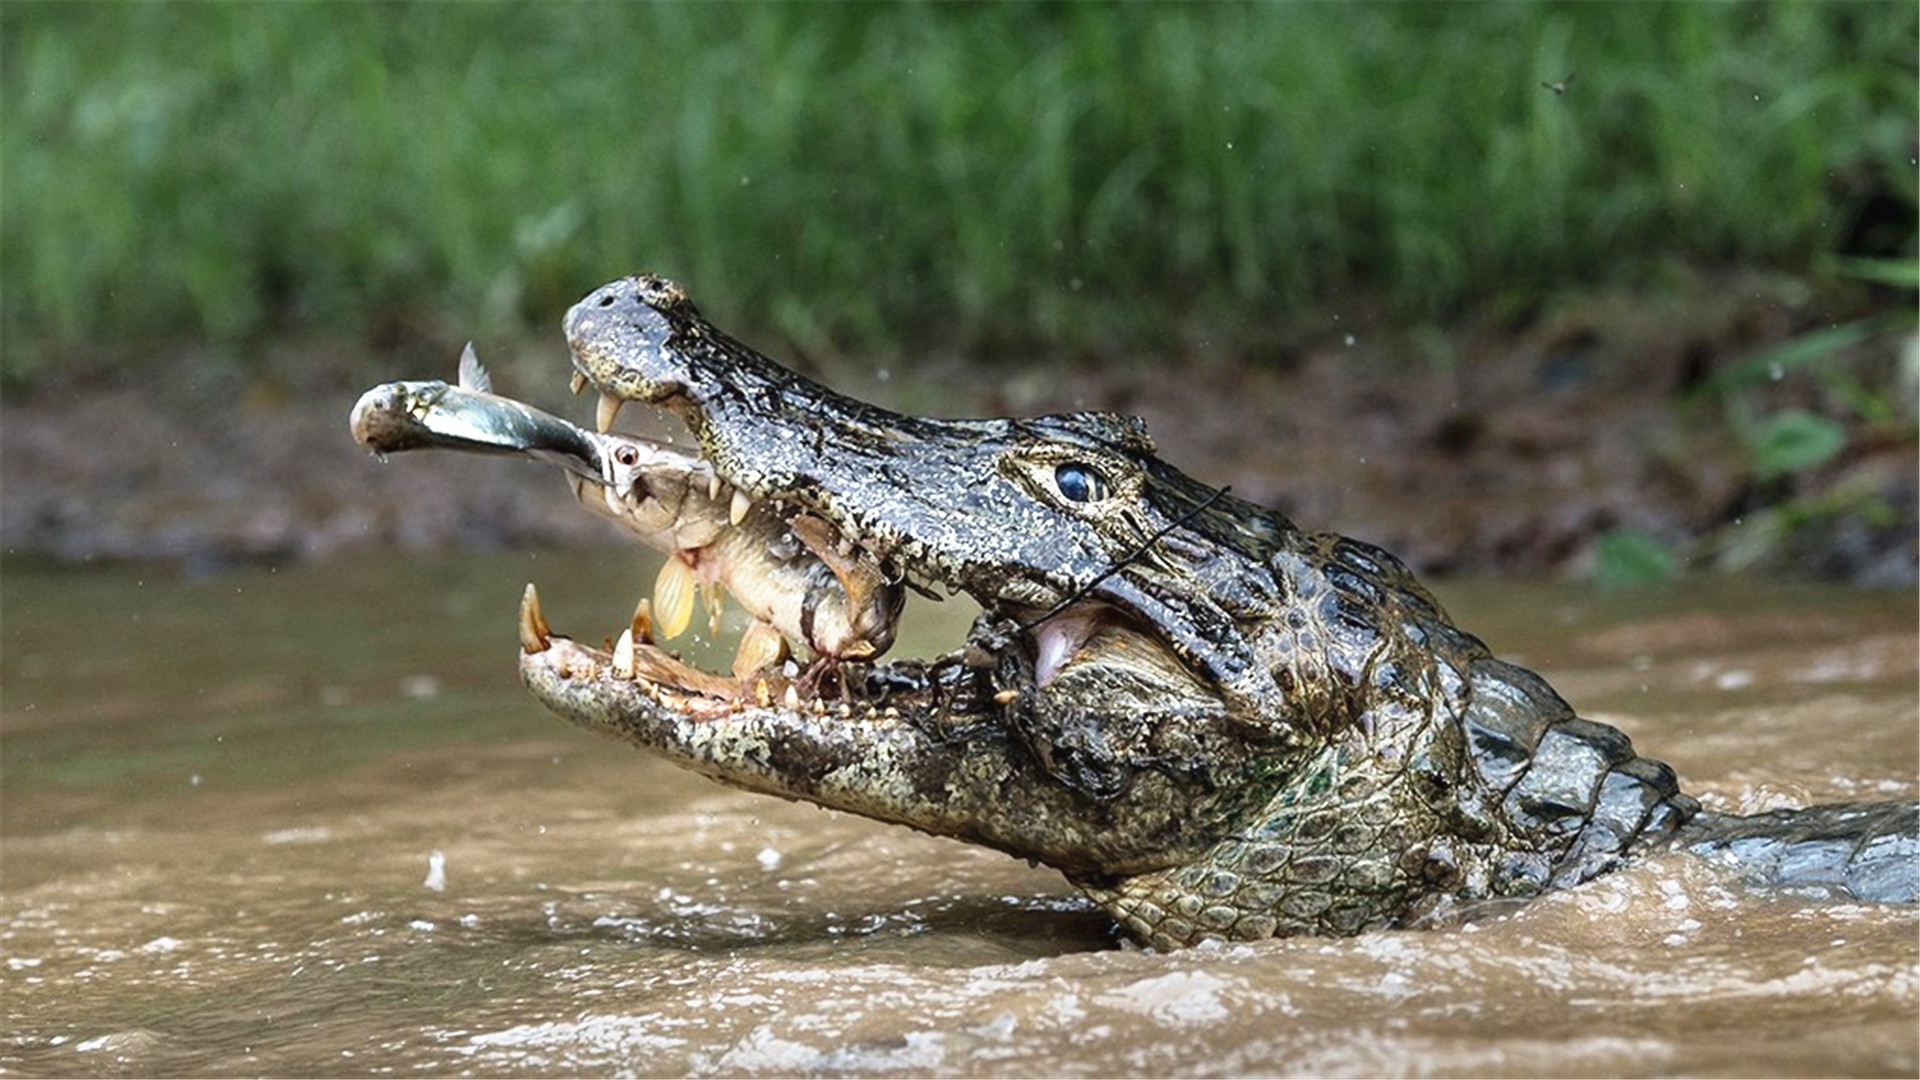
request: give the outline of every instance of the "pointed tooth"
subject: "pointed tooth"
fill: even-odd
[[[570,393],[576,396],[584,390],[587,384],[586,378],[584,374],[576,370],[572,374],[569,381],[569,389]]]
[[[707,483],[707,494],[710,502],[718,502],[724,484],[720,476],[716,473],[709,473]]]
[[[732,671],[736,678],[743,679],[782,660],[787,652],[787,644],[783,635],[766,620],[755,619],[742,635],[732,666]]]
[[[700,595],[703,607],[708,612],[708,631],[710,636],[718,636],[724,608],[723,599],[724,595],[718,583],[703,583],[700,587]]]
[[[519,638],[524,654],[533,655],[546,651],[550,646],[551,632],[542,612],[535,586],[530,582],[524,591],[519,614]]]
[[[659,620],[658,631],[661,640],[672,640],[687,629],[691,621],[698,584],[692,567],[679,557],[668,556],[656,579],[652,600],[652,607]]]
[[[596,427],[601,434],[611,430],[624,401],[610,394],[602,392],[597,402],[596,415]]]
[[[789,682],[782,697],[782,706],[789,710],[797,711],[800,707],[800,700],[798,692],[795,686]]]
[[[770,686],[765,678],[756,679],[754,690],[756,703],[763,708],[770,707],[772,703],[772,696]]]
[[[630,621],[630,630],[636,642],[650,644],[652,640],[652,622],[651,601],[643,596],[638,602]]]
[[[816,715],[824,715],[826,711],[826,707],[824,702],[818,697],[811,699],[810,706],[811,711]]]
[[[730,503],[729,512],[730,523],[736,526],[743,520],[752,507],[753,503],[751,498],[743,490],[736,488],[733,492]]]
[[[631,628],[623,630],[612,651],[612,666],[615,676],[629,681],[634,678],[636,665],[635,650],[635,639]]]

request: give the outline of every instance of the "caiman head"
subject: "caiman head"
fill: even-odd
[[[643,634],[624,634],[620,659],[551,633],[531,593],[522,617],[522,677],[543,703],[578,724],[618,735],[722,781],[989,845],[1060,869],[1140,939],[1162,945],[1297,932],[1345,932],[1420,919],[1455,901],[1524,893],[1595,868],[1659,823],[1672,774],[1606,739],[1571,790],[1526,791],[1529,762],[1555,733],[1590,734],[1542,681],[1487,656],[1385,552],[1342,538],[1301,533],[1283,517],[1189,478],[1159,459],[1140,420],[1100,413],[957,421],[901,415],[847,398],[791,372],[713,328],[672,281],[641,275],[599,288],[568,312],[565,327],[578,375],[600,393],[603,431],[627,401],[661,407],[682,417],[717,476],[757,508],[769,506],[814,548],[845,565],[844,579],[905,582],[926,593],[967,594],[983,609],[965,643],[944,658],[843,662],[833,679],[768,672],[719,690],[717,680],[676,679]],[[1636,769],[1648,774],[1598,836],[1588,826],[1605,782]]]

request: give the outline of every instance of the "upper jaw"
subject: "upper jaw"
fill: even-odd
[[[913,485],[875,484],[873,476],[909,453],[931,471],[956,475],[967,470],[998,480],[994,447],[1018,441],[1029,426],[1015,421],[945,421],[903,416],[849,399],[780,366],[710,325],[672,281],[644,275],[620,279],[595,290],[570,309],[563,323],[577,377],[599,394],[599,424],[604,431],[627,401],[665,408],[683,419],[700,443],[702,456],[726,483],[761,501],[821,519],[892,577],[971,595],[982,607],[1029,632],[1045,677],[1059,670],[1097,622],[1125,621],[1139,631],[1159,624],[1110,581],[1098,590],[1099,603],[1078,599],[1077,586],[1111,567],[1096,541],[1048,529],[1038,548],[1016,542],[1008,523],[951,510],[936,492],[923,505]],[[1102,430],[1093,436],[1151,448],[1142,430]],[[841,431],[862,433],[862,438],[836,438]],[[1049,438],[1072,434],[1048,428]],[[1070,604],[1080,617],[1064,617]]]
[[[965,588],[960,568],[936,557],[848,493],[843,478],[870,463],[853,461],[848,446],[819,443],[819,433],[854,419],[885,442],[926,423],[851,400],[783,368],[717,330],[699,314],[676,283],[641,274],[615,281],[593,291],[568,311],[564,323],[578,389],[591,385],[597,395],[596,427],[608,432],[626,403],[636,402],[664,409],[682,419],[699,443],[702,460],[729,486],[754,500],[784,506],[829,523],[843,540],[920,586],[940,585],[950,592]]]
[[[664,404],[684,391],[684,374],[667,348],[682,327],[699,318],[677,285],[658,278],[638,276],[620,279],[593,291],[567,311],[563,326],[576,370],[605,395],[625,400]]]

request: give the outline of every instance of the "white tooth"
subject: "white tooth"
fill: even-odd
[[[742,635],[732,666],[732,671],[736,678],[744,679],[751,675],[780,661],[786,654],[787,644],[783,635],[767,621],[756,619]]]
[[[634,678],[635,670],[635,644],[633,631],[630,628],[623,630],[612,652],[612,666],[614,674],[620,678],[630,680]]]
[[[570,393],[576,396],[584,390],[587,384],[587,380],[583,373],[576,370],[572,374],[569,381],[569,389]]]
[[[658,620],[656,629],[660,640],[672,640],[687,629],[691,621],[698,584],[692,567],[679,557],[668,556],[656,579],[652,600],[652,609]]]
[[[783,695],[782,704],[787,710],[797,710],[801,704],[796,687],[792,684],[788,684]]]
[[[535,586],[530,582],[524,591],[519,617],[519,638],[524,653],[531,655],[546,651],[550,646],[550,630],[541,610]]]
[[[719,501],[720,493],[724,485],[720,476],[716,473],[710,473],[708,477],[707,493],[710,503]]]
[[[763,708],[769,707],[772,702],[771,690],[766,679],[762,678],[755,681],[755,699],[757,704]]]
[[[638,602],[630,622],[630,630],[637,642],[644,643],[652,643],[651,627],[652,623],[651,601],[643,596]]]
[[[624,402],[624,400],[603,392],[599,397],[596,410],[596,424],[598,432],[605,433],[610,431]]]
[[[744,491],[736,488],[732,495],[729,511],[730,523],[736,526],[743,520],[753,505],[752,500]]]

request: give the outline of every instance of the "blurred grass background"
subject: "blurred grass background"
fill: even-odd
[[[675,276],[741,335],[776,333],[804,350],[881,355],[933,345],[989,355],[1029,345],[1138,354],[1198,328],[1228,342],[1309,307],[1367,300],[1419,319],[1475,308],[1520,311],[1569,286],[1656,280],[1673,265],[1756,264],[1816,276],[1831,252],[1913,257],[1917,8],[1912,2],[1364,5],[160,4],[12,3],[0,9],[0,364],[12,387],[32,386],[48,368],[114,364],[156,339],[223,342],[236,366],[266,334],[339,334],[376,344],[397,334],[551,333],[568,304],[599,282],[642,268]]]

